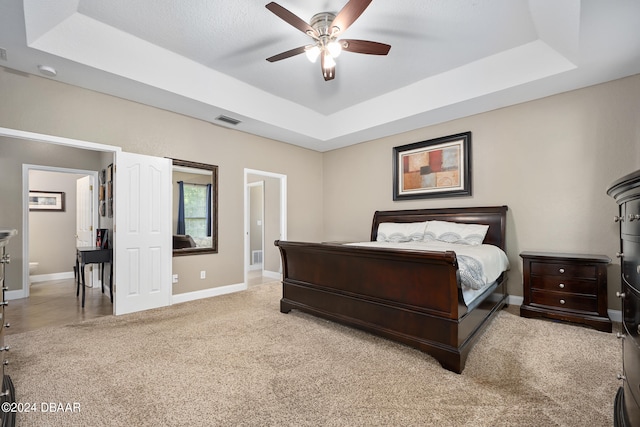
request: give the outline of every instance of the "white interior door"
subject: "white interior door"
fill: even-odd
[[[114,290],[114,310],[116,315],[134,312],[169,305],[171,298],[172,251],[171,231],[172,175],[170,159],[147,156],[117,151],[114,172],[115,195],[114,204]]]
[[[92,209],[93,205],[93,176],[86,176],[77,180],[76,197],[76,247],[87,246],[95,246],[94,234],[93,213]]]
[[[94,232],[95,228],[94,221],[93,203],[94,191],[94,177],[90,175],[80,178],[76,182],[76,247],[89,246],[95,246],[95,236]],[[85,272],[85,279],[91,288],[99,282],[98,269],[94,269],[92,264]]]

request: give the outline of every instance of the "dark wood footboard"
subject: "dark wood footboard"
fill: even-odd
[[[433,356],[448,370],[461,374],[471,348],[489,321],[507,303],[506,275],[502,275],[473,310],[468,310],[463,298],[455,252],[398,251],[390,249],[350,246],[337,244],[275,241],[281,253],[283,270],[283,295],[280,308],[283,313],[296,309],[364,330],[417,348]],[[475,216],[470,216],[467,222],[490,223],[491,237],[503,246],[506,207],[491,208],[474,208]],[[374,218],[374,229],[386,215],[395,222],[400,218],[421,221],[425,214],[441,213],[437,218],[441,219],[443,210],[413,210],[404,215],[394,212],[377,212]],[[483,222],[478,216],[479,211],[488,218]],[[455,209],[446,211],[450,213],[471,210]]]

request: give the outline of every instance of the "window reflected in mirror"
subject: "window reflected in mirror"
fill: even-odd
[[[172,159],[173,163],[173,252],[174,256],[217,252],[217,198],[218,166],[182,160]]]

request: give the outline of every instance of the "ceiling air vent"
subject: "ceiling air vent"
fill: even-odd
[[[221,121],[234,126],[235,126],[242,122],[241,121],[224,115],[221,115],[217,117],[216,120]]]

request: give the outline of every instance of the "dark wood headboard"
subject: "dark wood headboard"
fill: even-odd
[[[507,206],[495,206],[493,207],[477,207],[455,208],[431,209],[402,210],[388,211],[376,211],[374,214],[371,235],[371,241],[375,241],[377,236],[377,230],[380,223],[387,222],[419,222],[431,220],[449,221],[451,222],[481,224],[489,225],[489,229],[485,238],[484,243],[494,245],[506,250],[506,241],[505,237],[506,227],[506,218]]]

